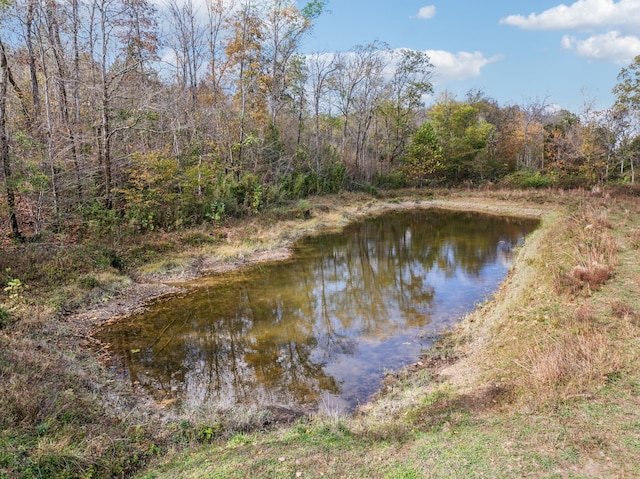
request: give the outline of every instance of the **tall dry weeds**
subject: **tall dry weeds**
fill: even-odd
[[[619,371],[624,359],[605,332],[579,307],[574,318],[558,331],[550,332],[528,347],[524,354],[525,361],[522,365],[529,373],[522,377],[522,387],[533,393],[529,396],[543,404],[554,403],[582,395],[605,383],[610,376]]]
[[[571,258],[573,264],[567,273],[560,275],[558,283],[561,289],[566,289],[573,294],[583,291],[588,294],[602,286],[615,272],[618,262],[617,252],[618,248],[616,239],[613,233],[613,229],[605,209],[598,210],[593,206],[589,206],[580,213],[570,218],[568,226],[573,237],[573,249],[574,253]]]
[[[522,394],[520,398],[533,408],[556,404],[571,398],[591,395],[613,375],[620,371],[626,361],[625,354],[616,343],[615,336],[601,310],[596,311],[587,297],[611,280],[619,267],[619,246],[607,210],[596,203],[582,205],[578,212],[559,221],[552,230],[548,230],[545,244],[552,245],[540,253],[545,268],[532,273],[541,276],[536,280],[537,290],[529,290],[531,303],[524,301],[529,307],[518,310],[525,329],[514,326],[513,333],[522,339],[519,350],[510,350],[510,360],[514,370],[514,385]],[[545,277],[552,280],[545,284]]]

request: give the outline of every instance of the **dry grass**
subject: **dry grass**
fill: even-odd
[[[589,394],[596,388],[603,385],[609,376],[618,371],[624,362],[623,356],[619,354],[607,335],[589,320],[585,321],[584,312],[576,312],[581,317],[572,321],[554,334],[550,334],[537,340],[535,344],[527,347],[524,353],[524,363],[520,365],[528,372],[523,378],[522,388],[529,390],[532,397],[538,401],[537,405],[548,404],[555,404],[583,394]]]
[[[634,361],[624,342],[638,340],[636,313],[633,305],[615,298],[628,287],[621,284],[640,285],[629,266],[637,263],[632,245],[627,246],[631,256],[621,264],[622,243],[619,239],[637,226],[638,217],[629,218],[628,208],[612,200],[574,198],[560,213],[550,212],[543,217],[543,226],[527,239],[527,245],[517,258],[514,270],[497,293],[494,301],[483,306],[463,321],[455,335],[464,341],[457,349],[466,357],[444,370],[452,383],[467,395],[476,390],[495,386],[511,393],[502,396],[501,404],[513,410],[536,410],[560,404],[571,398],[590,397]],[[620,221],[620,213],[627,211],[624,222]],[[622,320],[612,322],[611,315]]]
[[[564,276],[561,281],[561,285],[569,289],[574,294],[579,291],[584,291],[588,294],[602,286],[615,272],[618,261],[618,246],[617,241],[613,234],[613,228],[608,216],[606,209],[597,210],[595,206],[589,205],[582,211],[572,216],[566,225],[567,229],[574,234],[572,240],[574,253],[571,258],[575,264]]]

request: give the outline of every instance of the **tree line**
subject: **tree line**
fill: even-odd
[[[353,188],[467,184],[506,181],[518,186],[585,185],[614,180],[633,181],[640,143],[636,129],[640,89],[636,74],[640,67],[640,57],[619,75],[614,107],[606,111],[586,110],[579,115],[555,109],[540,99],[525,105],[502,106],[482,92],[470,92],[462,101],[445,92],[427,109],[424,100],[433,93],[434,68],[425,52],[390,48],[378,41],[339,53],[302,53],[305,41],[325,7],[324,0],[312,0],[300,9],[294,0],[166,0],[159,8],[147,0],[0,0],[0,153],[4,191],[0,205],[5,228],[16,241],[50,231],[137,232],[220,221],[225,215],[255,212],[278,201]]]

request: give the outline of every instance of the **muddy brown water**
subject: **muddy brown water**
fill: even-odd
[[[416,361],[440,332],[452,326],[476,305],[490,297],[509,270],[513,248],[522,243],[526,235],[537,227],[538,220],[429,209],[389,213],[347,226],[342,232],[309,237],[297,243],[290,260],[261,264],[204,278],[187,294],[153,305],[147,312],[104,327],[97,336],[109,344],[115,356],[115,366],[123,378],[160,400],[184,411],[207,406],[243,404],[313,410],[350,411],[378,390],[385,373]]]

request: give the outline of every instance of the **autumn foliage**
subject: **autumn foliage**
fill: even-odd
[[[461,100],[446,92],[434,97],[432,78],[436,70],[425,52],[390,48],[381,41],[355,46],[350,52],[310,53],[303,50],[304,40],[325,8],[325,1],[313,0],[301,7],[292,0],[257,2],[213,0],[199,7],[194,1],[169,0],[162,9],[145,0],[91,0],[87,2],[16,0],[2,3],[0,21],[0,153],[4,189],[0,205],[6,233],[17,241],[76,228],[79,223],[101,223],[124,234],[154,229],[173,229],[208,221],[213,204],[230,216],[258,212],[267,204],[345,189],[411,186],[502,184],[511,187],[588,187],[610,181],[634,183],[639,150],[636,72],[640,59],[620,73],[616,104],[606,112],[586,108],[579,114],[557,109],[545,97],[523,105],[501,105],[483,92],[471,91]]]

